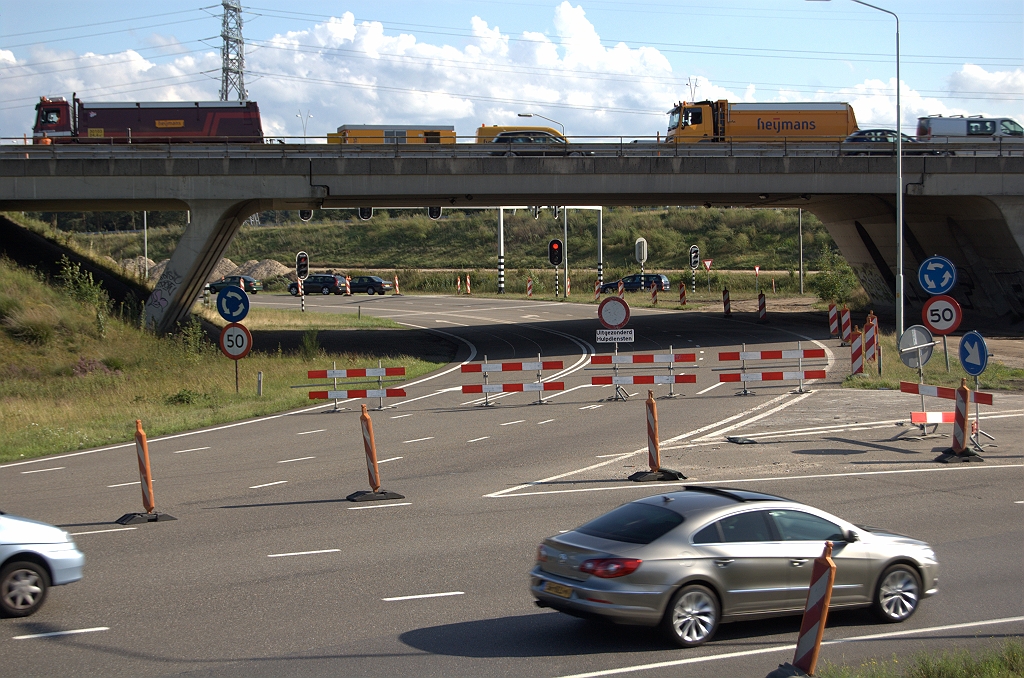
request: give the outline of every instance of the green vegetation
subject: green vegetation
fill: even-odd
[[[244,321],[245,326],[252,331],[261,330],[295,330],[316,329],[320,330],[343,329],[403,329],[402,325],[390,319],[356,314],[323,313],[310,311],[299,312],[299,299],[294,299],[294,309],[279,309],[251,308]],[[228,323],[213,309],[198,306],[192,311],[214,325],[222,327]]]
[[[896,335],[882,333],[879,342],[882,348],[883,374],[879,377],[876,363],[866,363],[864,375],[849,375],[844,382],[844,386],[857,388],[874,389],[884,388],[899,389],[899,381],[918,382],[918,370],[907,367],[899,358]],[[964,371],[958,360],[958,339],[948,340],[950,372],[946,372],[945,356],[941,344],[934,347],[933,355],[924,368],[924,380],[926,384],[951,387],[960,387],[961,379],[966,377],[969,388],[974,389],[974,379]],[[981,390],[1024,390],[1024,369],[1009,368],[995,361],[989,361],[988,366],[978,379]]]
[[[860,285],[852,269],[838,252],[827,247],[822,247],[817,261],[818,265],[818,273],[809,282],[810,287],[823,302],[834,302],[839,305],[849,302],[854,291]]]
[[[239,362],[241,393],[235,394],[233,365],[209,341],[196,317],[173,337],[160,338],[139,330],[138,310],[111,304],[104,290],[75,265],[66,263],[53,285],[36,274],[0,258],[0,353],[5,357],[0,370],[0,441],[0,462],[132,440],[135,419],[141,419],[148,434],[154,436],[273,413],[309,404],[305,390],[288,388],[305,380],[305,370],[337,363],[339,369],[371,365],[370,357],[353,354],[327,355],[314,335],[300,353],[254,353]],[[403,356],[385,358],[384,365],[406,365],[410,378],[436,369],[439,365]],[[256,372],[264,372],[264,396],[255,396]]]
[[[963,649],[948,650],[941,653],[920,653],[908,659],[900,660],[895,654],[891,661],[868,660],[857,667],[827,663],[816,672],[821,678],[1024,678],[1024,645],[1018,640],[1009,640],[999,648],[973,654]]]

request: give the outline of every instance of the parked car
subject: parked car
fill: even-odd
[[[885,622],[902,622],[913,614],[922,599],[937,592],[938,562],[928,543],[876,527],[858,526],[816,508],[780,497],[751,491],[705,486],[685,486],[683,490],[641,499],[625,504],[571,531],[545,539],[537,550],[537,562],[530,575],[530,590],[539,606],[552,608],[575,616],[594,617],[620,623],[661,627],[679,646],[698,646],[713,637],[720,623],[737,620],[801,614],[805,605],[814,559],[822,553],[825,541],[834,542],[832,556],[837,568],[830,609],[869,607]]]
[[[250,276],[244,275],[223,276],[220,280],[209,283],[208,286],[211,294],[217,294],[222,289],[226,287],[240,287],[250,294],[255,294],[263,289],[262,282]]]
[[[630,292],[643,291],[649,291],[652,283],[659,285],[659,291],[668,291],[671,289],[669,280],[666,275],[656,274],[634,274],[621,279],[624,286],[624,291]],[[617,293],[619,280],[605,283],[601,286],[601,292],[606,293]]]
[[[303,287],[306,294],[312,294],[319,293],[325,295],[333,294],[340,295],[345,293],[345,284],[344,277],[336,274],[314,274],[307,277],[303,282]],[[291,282],[288,287],[289,293],[293,296],[298,296],[298,286],[297,282]]]
[[[84,554],[78,550],[71,536],[60,528],[41,522],[6,514],[0,511],[0,615],[12,617],[24,617],[35,613],[42,605],[51,586],[68,584],[81,579],[84,562]]]
[[[890,156],[895,155],[896,131],[889,129],[868,129],[855,132],[846,138],[843,143],[872,143],[878,145],[871,150],[859,151],[846,151],[846,155],[879,155]],[[927,151],[913,148],[913,146],[918,144],[918,140],[906,134],[902,134],[903,151],[904,155],[940,155],[942,152],[931,150]]]
[[[360,293],[364,292],[369,295],[378,294],[382,295],[392,290],[393,284],[377,276],[359,276],[351,278],[350,285],[352,293]]]
[[[493,137],[492,143],[502,145],[504,149],[491,152],[491,156],[571,156],[594,155],[593,151],[587,152],[569,149],[566,139],[560,135],[538,130],[502,131]]]

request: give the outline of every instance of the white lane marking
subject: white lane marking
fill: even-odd
[[[481,441],[490,438],[490,436],[484,436],[478,438],[467,441],[467,443],[469,443]]]
[[[604,466],[632,456],[642,451],[647,451],[647,447],[635,452],[624,453],[615,458],[586,467],[536,481],[486,495],[483,498],[500,498],[506,496],[519,496],[507,494],[523,488],[529,487],[559,479],[574,474],[583,472]]]
[[[450,321],[443,320],[439,319],[435,319],[435,322],[445,324],[462,327],[468,327],[468,325],[461,323]]]
[[[547,420],[541,421],[537,423],[537,425],[541,425],[555,421],[555,419],[549,419]]]
[[[800,402],[816,393],[812,391],[799,395],[787,402],[782,403],[776,407],[733,425],[715,431],[699,438],[694,441],[701,441],[719,437],[726,433],[746,426]]]
[[[432,435],[431,437],[427,437],[416,439],[411,440],[403,441],[403,444],[413,443],[418,442],[430,440],[435,438]]]
[[[108,485],[107,488],[113,488],[129,486],[134,485],[140,485],[142,481],[132,481],[134,482],[120,483],[121,484]],[[156,479],[153,479],[153,482],[156,482]]]
[[[593,405],[584,406],[577,409],[583,410],[587,410],[596,409],[604,406],[601,404],[595,404]]]
[[[322,432],[326,431],[326,429],[317,429],[319,430],[314,430],[302,432],[297,433],[296,435],[305,435]]]
[[[328,549],[288,553],[268,554],[268,558],[288,557],[293,556],[307,555],[327,553],[340,552],[340,549],[334,548],[332,549]]]
[[[620,457],[624,454],[622,453],[616,453],[614,454],[595,455],[597,459],[598,458]]]
[[[378,464],[383,463],[399,460],[403,459],[405,457],[398,456],[378,461]]]
[[[794,650],[795,644],[785,644],[761,648],[699,657],[695,657],[591,672],[567,675],[559,678],[596,678],[601,676],[616,675],[677,666],[714,661],[725,659]],[[1024,616],[986,620],[874,634],[823,641],[822,646],[883,639],[991,625],[1007,624],[1024,620]]]
[[[524,423],[525,420],[518,420],[514,421],[507,422],[500,424],[500,426],[505,426],[512,425],[520,423]]]
[[[78,634],[104,631],[109,630],[109,627],[95,627],[91,628],[62,631],[50,632],[35,634],[16,636],[11,639],[18,640],[52,637]]]
[[[726,382],[718,382],[703,390],[697,392],[697,395],[701,395],[710,391],[715,388],[716,388],[720,386]]]
[[[25,471],[21,472],[21,474],[30,474],[64,469],[67,467],[54,467],[50,468]]]
[[[211,449],[208,445],[207,447],[201,447],[193,448],[182,450],[175,451],[172,453],[177,454],[197,451],[201,451]]]
[[[309,456],[305,457],[297,458],[278,461],[277,463],[287,463],[306,460],[315,459],[315,456]]]
[[[411,502],[405,502],[401,503],[383,504],[367,506],[352,507],[348,507],[348,510],[361,510],[368,509],[387,508],[392,507],[407,506],[411,505]]]
[[[524,315],[519,317],[526,319],[538,319],[541,317],[538,315]]]
[[[409,414],[403,414],[390,417],[391,419],[395,419],[408,417],[413,416],[410,412]]]
[[[661,444],[667,444],[688,438],[698,434],[712,430],[776,403],[790,396],[788,393],[776,397],[747,410],[694,430],[661,441]],[[647,451],[643,447],[641,451]]]
[[[121,527],[123,528],[118,528],[99,530],[89,531],[74,533],[68,533],[72,536],[84,535],[101,533],[114,532],[128,531],[138,529],[135,527]]]
[[[395,407],[416,401],[435,396],[437,395],[454,391],[461,391],[461,386],[457,386],[438,390],[432,393],[425,395],[400,401],[394,404]]]
[[[1004,468],[1024,468],[1024,465],[1010,465],[993,466],[964,466],[865,472],[858,472],[795,476],[787,476],[701,481],[683,481],[663,483],[646,483],[644,487],[677,487],[683,485],[717,485],[725,483],[748,483],[814,479],[840,477],[935,472],[947,472]],[[540,495],[632,489],[644,489],[630,482],[628,485],[543,491],[510,493],[517,488],[483,496],[487,498],[499,498]],[[620,455],[623,460],[634,453]],[[534,482],[541,485],[548,480]],[[607,462],[591,467],[602,466]],[[610,462],[618,461],[614,459]]]
[[[460,591],[452,591],[450,592],[438,593],[414,595],[385,598],[380,599],[383,601],[389,602],[409,600],[442,597],[464,595],[464,592]]]
[[[591,384],[582,384],[562,391],[556,392],[544,398],[545,402],[561,396],[573,391],[584,388],[591,388],[594,386]]]
[[[288,481],[285,480],[281,481],[276,481],[264,484],[254,486],[250,486],[249,489],[256,489],[276,485],[287,483]]]
[[[1024,501],[1016,501],[1013,503],[1018,504],[1024,504]]]

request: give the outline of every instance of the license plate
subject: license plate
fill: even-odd
[[[544,590],[546,592],[564,598],[570,598],[573,590],[572,588],[564,585],[549,581],[545,583]]]

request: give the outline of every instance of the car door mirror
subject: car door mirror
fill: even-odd
[[[859,541],[859,535],[853,530],[847,530],[844,535],[844,539],[847,543],[851,543]]]

